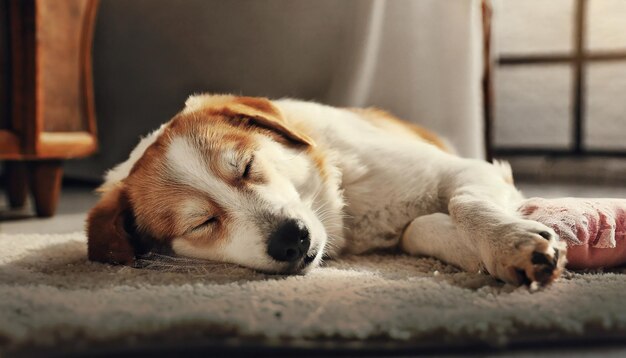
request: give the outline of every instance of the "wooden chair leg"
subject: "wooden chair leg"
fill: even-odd
[[[61,161],[53,160],[48,160],[44,161],[35,161],[30,163],[30,175],[31,189],[33,194],[36,212],[39,217],[49,217],[54,215],[60,194],[61,189],[62,169],[62,165]]]
[[[25,205],[28,192],[28,183],[27,168],[25,163],[16,161],[8,161],[4,163],[5,179],[5,188],[10,208],[21,208]]]

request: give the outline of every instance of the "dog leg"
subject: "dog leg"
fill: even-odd
[[[447,182],[442,183],[442,196],[447,199],[449,214],[458,231],[459,239],[470,242],[487,271],[503,281],[515,284],[530,284],[547,285],[559,276],[565,264],[565,244],[559,242],[558,237],[552,229],[538,222],[522,219],[516,211],[523,198],[497,167],[488,163],[471,160],[461,160],[460,164],[449,173]]]
[[[482,263],[477,251],[475,245],[464,236],[459,234],[455,225],[449,215],[441,213],[435,213],[433,214],[421,216],[413,220],[407,227],[403,233],[400,244],[403,251],[412,255],[431,256],[469,272],[478,272],[483,270]]]

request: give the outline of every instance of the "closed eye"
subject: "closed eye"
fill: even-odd
[[[252,156],[246,165],[242,174],[242,178],[246,179],[249,177],[251,170],[252,165],[254,160],[254,156]]]
[[[215,224],[217,221],[217,217],[209,217],[209,218],[200,224],[192,228],[192,231],[195,231],[206,227]]]

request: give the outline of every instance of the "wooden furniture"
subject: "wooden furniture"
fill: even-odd
[[[4,173],[5,185],[10,206],[14,208],[24,206],[30,186],[38,216],[50,216],[54,214],[60,191],[62,174],[62,160],[86,156],[93,153],[97,147],[91,64],[91,48],[98,0],[1,0],[1,13],[6,20],[0,33],[3,38],[0,49],[3,72],[0,95],[0,160],[4,161]]]
[[[483,68],[482,89],[484,132],[484,137],[485,159],[491,163],[493,160],[493,122],[494,106],[493,69],[494,61],[491,43],[492,43],[492,31],[493,5],[491,0],[481,0],[481,8],[483,35],[483,58],[484,64]]]

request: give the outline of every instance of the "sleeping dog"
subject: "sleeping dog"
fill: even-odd
[[[267,272],[286,274],[303,273],[321,264],[322,258],[398,247],[410,254],[431,256],[471,272],[486,272],[508,283],[544,285],[558,278],[565,264],[565,248],[553,230],[537,222],[523,219],[516,212],[523,198],[514,186],[508,165],[458,157],[434,134],[377,109],[335,108],[311,102],[204,94],[191,96],[180,113],[140,141],[127,160],[109,171],[101,188],[102,198],[88,215],[88,257],[95,261],[131,265],[136,257],[150,250],[167,248],[178,255],[232,263]]]

